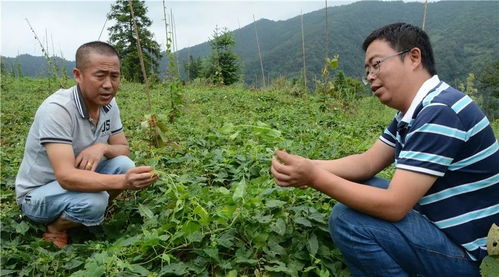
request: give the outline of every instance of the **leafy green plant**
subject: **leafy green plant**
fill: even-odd
[[[325,63],[321,72],[322,80],[316,80],[316,91],[321,94],[330,96],[344,104],[351,104],[361,96],[360,92],[365,90],[364,86],[358,81],[352,78],[346,76],[342,70],[338,70],[339,66],[339,56],[337,55],[332,58],[333,59],[327,58],[325,59]],[[334,71],[334,74],[331,80],[331,75],[330,71]]]
[[[174,35],[173,31],[168,32],[167,25],[165,0],[163,2],[164,16],[166,32],[166,54],[168,58],[167,76],[166,80],[169,93],[170,101],[170,110],[168,114],[168,122],[172,124],[180,114],[181,109],[184,103],[182,93],[183,95],[183,85],[180,79],[178,68],[175,55],[172,50],[174,42],[173,39]],[[171,31],[174,28],[170,28]]]
[[[489,277],[496,276],[499,272],[499,228],[496,224],[492,224],[492,225],[488,233],[487,240],[487,252],[489,256],[485,257],[480,266],[480,272],[483,277]]]
[[[141,127],[145,132],[149,132],[149,136],[150,144],[157,147],[161,147],[165,145],[168,141],[168,135],[167,117],[163,114],[145,114],[144,117],[144,121],[141,122]]]
[[[19,80],[12,78],[1,92],[2,119],[0,203],[2,274],[16,276],[300,276],[350,276],[341,254],[329,238],[327,218],[335,201],[316,191],[276,187],[269,170],[273,151],[279,148],[314,159],[329,159],[364,151],[374,142],[393,116],[393,111],[378,103],[377,98],[358,98],[357,107],[320,110],[325,101],[319,96],[296,97],[279,90],[253,91],[240,86],[186,86],[183,94],[187,112],[160,131],[167,134],[164,146],[152,147],[148,133],[142,126],[146,114],[154,114],[165,122],[170,107],[161,84],[151,88],[151,98],[155,105],[152,113],[148,113],[143,95],[135,92],[142,90],[143,84],[123,82],[117,100],[122,112],[122,120],[131,150],[131,158],[139,165],[151,165],[158,170],[160,180],[144,191],[126,191],[109,207],[105,222],[100,226],[74,229],[70,233],[71,244],[63,249],[57,249],[40,239],[45,227],[25,219],[18,223],[19,208],[15,202],[14,181],[23,154],[24,140],[37,107],[52,92],[45,89],[46,79],[23,78]],[[389,178],[393,170],[387,169],[381,175]]]

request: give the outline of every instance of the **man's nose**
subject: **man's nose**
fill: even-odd
[[[105,88],[110,88],[112,87],[112,83],[111,78],[109,75],[108,77],[106,77],[104,81],[102,86]]]
[[[366,77],[366,79],[369,83],[373,83],[371,82],[376,78],[376,74],[372,71],[369,71],[369,72]]]

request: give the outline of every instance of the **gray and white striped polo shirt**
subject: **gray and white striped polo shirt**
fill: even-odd
[[[76,158],[80,152],[88,147],[97,143],[107,143],[110,136],[122,132],[122,125],[118,106],[114,98],[108,105],[101,107],[98,125],[92,123],[84,103],[81,92],[77,85],[68,89],[61,89],[50,96],[41,104],[36,113],[26,141],[23,159],[16,178],[16,199],[19,204],[25,195],[31,190],[56,180],[55,176],[44,146],[45,143],[58,143],[71,144]]]

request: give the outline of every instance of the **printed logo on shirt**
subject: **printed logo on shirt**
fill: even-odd
[[[101,136],[105,135],[109,135],[110,133],[110,119],[109,119],[107,120],[106,120],[103,124],[101,128]]]

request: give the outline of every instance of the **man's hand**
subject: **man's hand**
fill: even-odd
[[[125,189],[137,190],[145,188],[154,183],[158,180],[159,176],[158,174],[154,172],[152,167],[148,166],[142,166],[138,167],[132,168],[125,173],[124,188]]]
[[[91,146],[85,149],[79,153],[75,160],[75,167],[79,169],[86,170],[95,171],[104,154],[106,150],[108,145],[100,143]]]
[[[286,187],[289,186],[301,188],[306,188],[313,183],[314,175],[317,169],[311,160],[295,155],[288,154],[286,151],[280,150],[276,150],[272,162],[271,171],[274,177],[276,183],[280,186]]]

